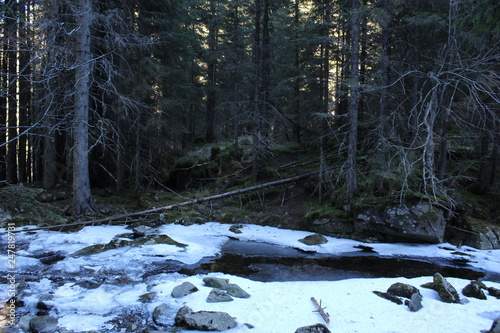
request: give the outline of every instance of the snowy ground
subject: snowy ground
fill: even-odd
[[[396,278],[349,279],[338,281],[259,282],[235,276],[213,273],[208,276],[224,277],[246,290],[252,297],[225,303],[205,303],[211,288],[205,287],[202,280],[206,275],[185,276],[177,273],[154,276],[144,280],[140,277],[147,267],[160,260],[170,259],[192,264],[207,256],[217,255],[229,236],[247,240],[271,243],[325,253],[337,254],[353,251],[353,246],[362,244],[351,240],[328,238],[328,243],[316,246],[308,246],[297,241],[311,233],[245,224],[240,235],[229,232],[229,224],[207,223],[202,225],[184,226],[172,224],[162,226],[159,231],[188,246],[184,248],[168,245],[148,245],[135,248],[125,247],[85,257],[68,257],[50,266],[44,265],[34,258],[34,254],[52,251],[68,255],[90,245],[107,243],[116,236],[131,231],[121,226],[89,226],[78,232],[37,231],[30,234],[23,232],[14,235],[17,248],[15,274],[28,273],[43,276],[40,280],[28,283],[22,296],[26,308],[33,311],[40,297],[45,295],[52,308],[50,314],[58,318],[60,326],[76,332],[95,330],[105,332],[118,331],[109,321],[127,309],[141,309],[145,313],[152,313],[155,307],[163,303],[172,305],[172,317],[181,306],[186,305],[195,310],[224,311],[236,318],[239,326],[226,332],[281,333],[294,332],[299,327],[323,322],[333,332],[391,333],[472,332],[489,329],[494,319],[500,317],[500,300],[490,296],[485,300],[470,298],[467,304],[449,304],[441,302],[435,291],[419,287],[424,283],[433,281],[431,275],[411,279]],[[372,290],[384,291],[395,282],[409,283],[419,288],[423,296],[423,309],[412,313],[405,305],[397,305],[375,295]],[[452,245],[369,244],[381,255],[406,255],[450,258],[458,256],[449,251]],[[500,250],[481,251],[463,247],[459,249],[473,256],[471,265],[487,270],[500,273]],[[73,282],[58,283],[46,277],[50,269],[50,276],[71,276],[77,279],[87,279],[97,276],[127,277],[127,283],[105,283],[94,289],[86,289]],[[172,288],[188,280],[198,287],[199,291],[180,299],[170,297]],[[327,325],[314,308],[311,297],[321,301],[332,321]],[[0,255],[0,270],[4,276],[11,270],[6,252]],[[460,292],[470,281],[456,278],[446,278]],[[156,296],[151,303],[141,303],[138,297],[149,292],[157,292]],[[0,302],[8,299],[9,285],[4,283],[0,288]],[[487,286],[500,289],[500,282],[484,281]],[[2,234],[1,246],[5,249],[7,244],[7,234]],[[245,323],[253,325],[253,329],[248,328]]]

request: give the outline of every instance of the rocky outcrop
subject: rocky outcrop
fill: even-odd
[[[418,204],[411,206],[399,206],[388,208],[381,210],[377,208],[370,208],[358,214],[355,223],[356,232],[368,235],[374,235],[381,240],[390,241],[402,241],[440,243],[444,241],[446,222],[443,211],[429,204]]]
[[[206,331],[224,331],[236,327],[237,324],[234,318],[225,312],[203,311],[193,312],[189,307],[185,306],[180,308],[175,317],[175,321],[176,325],[184,327],[188,329]]]
[[[442,301],[448,303],[461,303],[461,301],[458,293],[454,287],[439,273],[436,273],[433,278],[433,282],[422,285],[422,287],[432,289],[437,291]]]

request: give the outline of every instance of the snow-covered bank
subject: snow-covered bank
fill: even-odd
[[[29,272],[41,276],[29,283],[22,293],[25,309],[37,313],[36,306],[42,295],[51,309],[49,314],[58,318],[61,327],[78,332],[93,330],[112,332],[120,332],[116,318],[127,312],[135,316],[139,328],[151,324],[150,315],[158,305],[165,303],[171,306],[172,318],[181,306],[186,305],[195,310],[225,311],[237,319],[238,326],[228,332],[278,333],[294,332],[299,327],[323,321],[312,304],[311,297],[321,300],[332,320],[327,325],[332,332],[375,332],[379,333],[400,332],[476,332],[490,328],[493,320],[500,316],[500,300],[490,296],[485,300],[470,298],[467,304],[450,304],[441,302],[436,291],[419,287],[422,283],[432,282],[432,277],[352,279],[337,281],[259,282],[236,276],[212,273],[208,276],[225,277],[248,292],[252,297],[223,303],[207,303],[206,298],[211,289],[205,286],[202,280],[206,275],[187,276],[176,273],[153,276],[144,279],[140,276],[151,265],[161,260],[175,260],[190,264],[195,263],[204,257],[218,254],[229,236],[247,240],[272,243],[325,253],[337,254],[353,251],[353,247],[362,243],[354,241],[327,237],[328,243],[310,247],[298,241],[311,233],[244,224],[241,235],[229,231],[229,224],[207,223],[202,225],[183,226],[172,224],[161,226],[158,230],[188,247],[160,244],[118,248],[89,256],[73,257],[69,255],[87,246],[107,243],[115,237],[131,231],[122,226],[104,226],[86,227],[79,232],[67,233],[52,231],[38,231],[32,234],[24,233],[16,234],[18,273]],[[413,255],[433,257],[452,258],[459,256],[449,249],[457,249],[450,244],[432,245],[398,244],[368,244],[381,255]],[[405,306],[392,303],[373,294],[373,290],[384,291],[396,281],[418,286],[423,296],[423,309],[413,313]],[[500,250],[482,251],[460,247],[461,252],[467,252],[473,266],[500,273]],[[200,291],[179,299],[171,298],[172,288],[186,281],[193,283]],[[51,265],[43,265],[35,256],[45,252],[64,253],[65,258]],[[460,292],[470,281],[457,278],[446,278]],[[96,277],[106,277],[102,284],[90,288],[81,282]],[[0,269],[4,274],[9,271],[7,253],[0,255]],[[9,285],[0,285],[0,300],[6,301]],[[141,295],[156,292],[150,302],[141,301]],[[73,280],[59,282],[51,276],[71,276]],[[500,288],[500,283],[484,281],[488,287]],[[253,329],[248,328],[245,323],[253,325]],[[2,238],[2,246],[8,241]]]

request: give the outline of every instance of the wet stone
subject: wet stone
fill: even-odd
[[[235,327],[237,324],[234,318],[227,313],[223,312],[203,311],[194,312],[188,307],[184,305],[177,313],[175,317],[175,324],[194,330],[209,331],[224,331]]]
[[[486,290],[488,290],[489,294],[490,295],[497,298],[498,299],[500,299],[500,289],[494,288],[495,287],[490,287]]]

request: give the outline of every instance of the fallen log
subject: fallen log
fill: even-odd
[[[316,299],[313,297],[311,297],[311,300],[317,309],[315,312],[318,312],[322,317],[327,324],[331,322],[330,321],[329,314],[324,311],[325,308],[321,307],[321,303],[318,303]]]
[[[308,177],[317,173],[317,171],[311,172],[288,178],[274,181],[241,189],[210,196],[190,200],[179,203],[156,208],[113,216],[105,218],[87,221],[82,221],[68,224],[64,224],[27,229],[10,231],[10,233],[26,231],[33,231],[51,229],[56,229],[68,227],[87,225],[96,225],[120,220],[124,220],[138,216],[162,212],[182,207],[205,202],[217,200],[228,197],[234,196],[253,191],[265,188],[284,184],[296,181]]]

